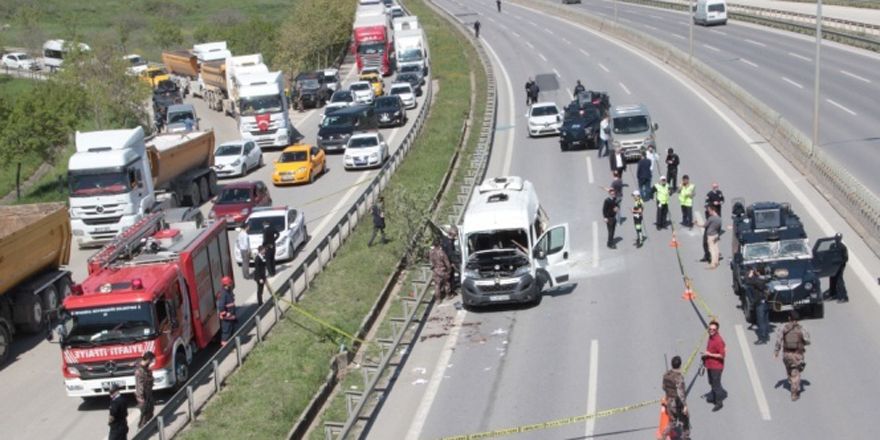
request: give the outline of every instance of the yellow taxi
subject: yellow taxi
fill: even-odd
[[[359,80],[364,81],[370,82],[373,88],[374,95],[377,97],[384,95],[384,85],[381,74],[378,69],[370,68],[366,68],[361,71],[359,76]]]
[[[163,67],[153,65],[148,67],[143,71],[139,74],[139,78],[144,82],[154,88],[158,86],[161,81],[170,80],[170,77]]]
[[[302,183],[312,183],[318,175],[327,172],[325,152],[320,148],[316,146],[305,144],[297,144],[288,147],[283,150],[279,158],[275,161],[272,179],[274,185],[284,185]]]

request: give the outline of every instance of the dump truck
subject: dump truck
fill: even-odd
[[[176,50],[163,52],[162,61],[171,77],[185,93],[192,91],[195,96],[202,96],[202,84],[200,80],[201,66],[206,63],[213,62],[223,64],[227,58],[231,57],[231,53],[227,48],[226,42],[213,42],[193,45],[192,50]]]
[[[4,364],[10,356],[10,346],[16,331],[35,332],[46,330],[46,317],[48,312],[57,309],[59,304],[71,291],[71,272],[64,267],[69,263],[71,232],[67,209],[64,203],[46,203],[41,204],[0,206],[0,365]]]
[[[215,139],[213,131],[164,134],[145,139],[142,128],[76,133],[76,151],[70,158],[68,170],[70,201],[70,218],[73,236],[80,247],[92,246],[107,242],[151,212],[180,205],[197,207],[215,194],[217,186],[213,165],[213,154]]]

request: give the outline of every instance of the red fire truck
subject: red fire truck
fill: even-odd
[[[108,394],[110,385],[117,383],[123,387],[123,392],[135,392],[134,370],[138,360],[148,349],[156,355],[154,389],[163,389],[184,385],[189,377],[189,365],[196,351],[207,347],[220,328],[215,302],[223,276],[233,276],[232,263],[225,222],[221,220],[201,229],[193,223],[166,224],[162,212],[156,212],[148,216],[125,231],[91,258],[88,263],[89,276],[64,301],[57,331],[61,337],[62,369],[68,396],[88,397]]]

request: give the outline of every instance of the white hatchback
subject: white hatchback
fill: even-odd
[[[409,83],[393,83],[391,86],[390,92],[389,94],[393,96],[396,95],[400,97],[406,109],[411,109],[415,108],[417,104],[415,94],[412,87]]]
[[[380,167],[389,158],[388,147],[381,133],[375,132],[370,133],[361,133],[351,136],[346,145],[343,161],[345,170],[364,168]]]
[[[26,53],[20,52],[12,52],[2,56],[0,63],[4,67],[8,69],[33,70],[37,68],[36,60]]]
[[[559,109],[555,103],[551,102],[540,102],[531,105],[526,115],[528,122],[528,133],[530,137],[545,135],[558,135],[561,130],[563,119]]]
[[[358,81],[351,84],[349,88],[354,95],[356,102],[364,104],[372,104],[374,96],[374,92],[371,83],[364,81]]]
[[[263,166],[263,158],[261,148],[252,141],[238,140],[219,145],[214,152],[215,173],[220,177],[244,176],[251,170]]]

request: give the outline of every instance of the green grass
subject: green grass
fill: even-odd
[[[833,5],[853,7],[869,9],[880,9],[880,3],[876,0],[823,0],[823,5]],[[809,3],[816,4],[816,0],[787,0],[790,1],[804,3]],[[771,3],[768,7],[772,7]]]
[[[324,320],[351,333],[355,332],[403,253],[408,236],[401,231],[403,220],[397,214],[412,207],[401,206],[392,195],[406,192],[411,200],[418,200],[425,206],[438,189],[459,138],[461,126],[468,110],[470,90],[469,71],[479,67],[471,50],[462,51],[467,45],[447,30],[448,24],[428,14],[419,0],[411,2],[426,30],[431,44],[433,77],[441,83],[431,116],[415,147],[395,175],[386,191],[388,228],[393,242],[369,248],[365,245],[371,232],[369,221],[361,223],[354,234],[312,286],[301,305]],[[293,311],[289,311],[264,344],[252,353],[240,371],[231,376],[221,393],[210,402],[201,416],[182,436],[187,439],[210,439],[226,437],[264,439],[284,436],[323,382],[332,356],[337,352],[339,340]]]
[[[29,91],[37,85],[34,81],[25,79],[19,79],[4,75],[0,75],[0,95],[12,102],[14,102],[21,95]],[[17,164],[13,163],[4,163],[0,165],[0,196],[1,198],[15,189],[15,177]],[[41,162],[40,158],[35,156],[30,156],[22,159],[21,181],[25,181],[40,166]]]

